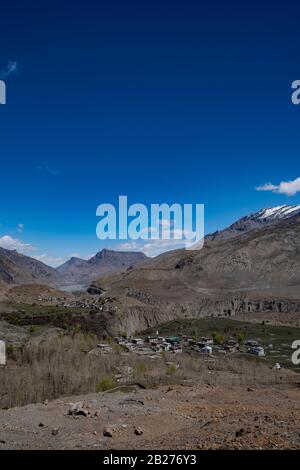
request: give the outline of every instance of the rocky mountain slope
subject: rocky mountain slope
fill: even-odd
[[[158,282],[164,294],[168,295],[176,286],[180,285],[189,292],[205,294],[216,291],[253,290],[276,291],[285,289],[289,292],[294,291],[296,295],[300,281],[300,215],[291,219],[284,220],[274,226],[268,226],[247,232],[239,236],[224,240],[206,240],[203,249],[198,251],[192,251],[178,250],[161,255],[130,271],[119,275],[99,279],[94,285],[109,285],[114,288],[131,287],[143,284],[143,285],[156,286]],[[167,292],[162,286],[168,286]]]
[[[124,252],[104,249],[88,260],[84,260],[79,258],[73,257],[61,266],[57,268],[58,273],[60,274],[67,284],[80,284],[87,285],[101,275],[126,269],[137,265],[142,262],[146,262],[147,258],[144,253],[138,252]]]
[[[0,247],[0,280],[7,284],[42,283],[52,285],[58,284],[60,281],[60,274],[54,269],[37,260],[19,253],[17,251],[5,249]]]
[[[263,209],[255,213],[243,217],[235,222],[230,226],[224,230],[218,231],[206,237],[207,240],[224,240],[238,236],[249,231],[280,223],[284,220],[291,219],[300,215],[300,205],[284,205],[271,208]]]
[[[117,299],[119,303],[116,318],[106,319],[114,332],[120,325],[132,331],[175,318],[191,317],[195,318],[210,315],[232,315],[253,311],[300,312],[300,216],[296,215],[294,217],[284,218],[278,223],[247,231],[239,236],[228,238],[227,240],[207,239],[201,251],[188,251],[182,250],[166,253],[125,273],[103,277],[94,283],[95,287],[100,287],[106,291],[106,295]]]

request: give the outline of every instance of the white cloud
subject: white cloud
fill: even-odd
[[[162,253],[167,251],[185,248],[185,244],[184,241],[171,239],[172,240],[161,240],[163,239],[156,240],[152,240],[150,239],[144,243],[139,243],[136,241],[128,241],[120,244],[115,248],[120,251],[135,251],[144,252],[147,256],[152,257],[156,256]]]
[[[21,240],[14,238],[9,235],[5,235],[0,238],[0,247],[10,250],[15,250],[20,253],[29,256],[50,266],[55,267],[59,266],[68,260],[72,257],[78,257],[82,259],[87,260],[94,256],[95,252],[87,255],[82,255],[79,253],[72,253],[66,256],[54,256],[47,253],[37,253],[41,250],[30,243],[26,243]],[[18,224],[18,231],[21,233],[24,228],[24,224]]]
[[[258,191],[271,191],[274,193],[283,194],[289,196],[293,196],[300,192],[300,177],[299,177],[294,180],[290,181],[282,181],[279,185],[275,185],[271,183],[267,183],[261,186],[254,188]]]
[[[21,253],[26,253],[37,250],[35,249],[37,248],[30,244],[28,244],[18,239],[13,238],[9,235],[5,235],[1,237],[0,238],[0,247],[11,250],[15,250]]]
[[[15,61],[9,61],[7,65],[4,69],[3,68],[0,73],[0,77],[3,81],[4,80],[10,76],[18,72],[18,63]]]
[[[46,254],[48,253],[44,253],[40,255],[33,255],[32,257],[39,261],[40,261],[49,266],[53,267],[57,267],[62,264],[66,261],[66,258],[61,257],[57,257]]]
[[[25,227],[24,224],[20,223],[19,223],[17,227],[18,232],[21,233],[22,233]]]
[[[122,251],[137,251],[144,252],[148,257],[153,257],[167,251],[186,248],[186,239],[191,240],[193,239],[193,233],[189,231],[174,227],[174,223],[164,219],[156,221],[159,223],[159,230],[155,227],[148,227],[141,232],[144,233],[148,232],[149,240],[131,241],[127,241],[118,245],[115,249]]]
[[[162,227],[170,227],[175,224],[174,223],[174,222],[170,220],[166,219],[157,219],[156,222],[157,223]]]
[[[276,191],[278,188],[278,186],[274,185],[271,183],[266,183],[263,185],[259,186],[255,188],[258,191]]]
[[[185,248],[185,244],[184,241],[180,240],[176,240],[172,239],[173,240],[150,240],[146,243],[143,246],[143,250],[142,250],[147,256],[152,257],[157,256],[162,253],[165,252],[173,250],[181,249]]]
[[[39,254],[35,253],[40,249],[29,243],[26,243],[21,240],[14,238],[9,235],[5,235],[0,238],[0,247],[10,250],[15,250],[19,253],[24,254],[40,261],[50,266],[56,267],[64,262],[69,258],[58,257],[52,256],[45,253]],[[18,231],[21,233],[24,228],[24,224],[18,224]]]
[[[32,255],[32,257],[44,263],[45,264],[50,266],[56,268],[64,263],[73,257],[79,258],[84,260],[88,260],[89,259],[95,255],[95,253],[88,255],[82,255],[79,253],[72,253],[66,256],[55,256],[44,253],[42,254]]]

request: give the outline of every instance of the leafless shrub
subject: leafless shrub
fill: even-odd
[[[29,344],[21,348],[8,348],[9,354],[8,366],[0,368],[0,408],[18,406],[56,398],[61,396],[107,390],[117,385],[115,375],[126,366],[130,366],[134,372],[121,383],[127,384],[140,383],[150,387],[160,384],[176,383],[184,380],[195,381],[213,386],[223,386],[228,387],[283,383],[289,379],[288,371],[273,371],[265,364],[231,357],[217,358],[214,362],[200,355],[179,354],[181,355],[164,354],[154,359],[145,356],[141,357],[135,354],[126,354],[119,348],[114,348],[112,353],[103,355],[87,354],[90,350],[96,348],[98,340],[95,336],[81,333],[75,333],[71,335],[64,335],[39,342]]]
[[[8,365],[0,370],[0,380],[1,384],[0,407],[6,407],[19,406],[27,403],[38,402],[67,394],[94,392],[103,377],[109,375],[120,360],[120,356],[117,352],[104,357],[91,355],[86,352],[97,346],[97,337],[86,335],[80,333],[73,336],[63,336],[42,342],[38,344],[33,344],[17,349],[13,349],[10,353],[10,359]]]

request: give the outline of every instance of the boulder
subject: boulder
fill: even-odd
[[[79,415],[88,416],[89,414],[89,412],[87,408],[85,407],[84,406],[83,402],[78,402],[76,403],[71,405],[69,409],[69,415],[73,415],[77,416]]]
[[[144,431],[143,430],[142,428],[138,426],[138,427],[135,428],[134,433],[139,436],[140,435],[142,435]]]

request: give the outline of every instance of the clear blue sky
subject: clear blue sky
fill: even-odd
[[[32,254],[54,264],[74,253],[87,256],[106,246],[117,247],[116,243],[105,244],[96,238],[96,207],[103,202],[117,202],[118,195],[127,194],[130,202],[157,203],[204,203],[206,208],[206,233],[221,228],[245,214],[268,206],[300,202],[300,194],[293,196],[255,191],[254,187],[269,182],[276,184],[299,177],[300,108],[291,104],[291,82],[300,78],[299,55],[299,2],[260,2],[139,1],[33,1],[2,2],[0,14],[0,70],[5,70],[9,61],[16,61],[19,71],[7,77],[7,105],[0,107],[0,238],[7,236],[37,248]]]

